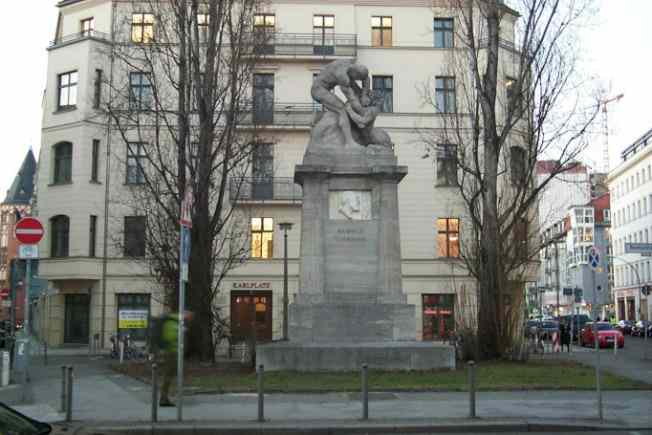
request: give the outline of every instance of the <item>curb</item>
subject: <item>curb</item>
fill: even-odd
[[[258,434],[285,435],[311,434],[322,435],[414,433],[412,434],[439,433],[486,432],[559,432],[643,430],[651,429],[652,425],[648,427],[630,427],[619,421],[600,423],[583,420],[568,420],[550,421],[531,419],[479,419],[411,420],[327,421],[272,421],[263,423],[255,422],[188,422],[184,423],[172,422],[154,424],[146,423],[135,424],[119,423],[96,424],[79,427],[74,434],[87,435],[99,433],[106,434],[153,435],[157,434],[232,435]]]

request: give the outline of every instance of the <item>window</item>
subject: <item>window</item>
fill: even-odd
[[[57,104],[58,110],[70,109],[76,107],[77,99],[78,71],[73,71],[58,75],[58,100]]]
[[[311,98],[311,99],[313,102],[313,111],[315,112],[319,112],[323,111],[323,105],[320,103]],[[319,73],[313,73],[313,84],[315,80],[318,77]]]
[[[455,294],[422,294],[422,313],[423,325],[422,334],[423,340],[448,339],[455,329]]]
[[[129,77],[130,83],[130,92],[129,105],[132,110],[144,110],[152,108],[153,98],[152,89],[149,74],[142,72],[131,72]]]
[[[334,54],[334,15],[313,15],[313,53],[317,55],[330,55]]]
[[[265,199],[273,199],[273,170],[274,166],[273,153],[273,147],[271,144],[261,143],[255,145],[253,149],[252,176],[252,199],[262,200]]]
[[[143,184],[145,181],[145,175],[144,168],[147,155],[146,156],[145,144],[141,143],[127,143],[127,150],[126,173],[126,184]]]
[[[609,223],[611,219],[610,209],[603,209],[603,219],[605,223]]]
[[[89,257],[96,257],[96,250],[97,228],[97,216],[91,214],[89,225]]]
[[[201,41],[205,42],[208,41],[209,33],[210,15],[205,13],[197,14],[197,23],[200,42]]]
[[[131,38],[133,43],[149,43],[153,41],[154,37],[154,15],[147,13],[132,13]]]
[[[275,14],[265,13],[261,13],[254,16],[254,36],[255,52],[258,54],[274,54],[275,49],[274,48]]]
[[[459,251],[460,247],[459,240],[459,219],[455,218],[442,218],[437,220],[437,237],[438,257],[459,257]]]
[[[528,257],[528,223],[526,219],[521,219],[513,226],[514,241],[515,247],[514,245],[515,259],[522,261],[527,261]]]
[[[145,256],[145,243],[146,221],[144,216],[125,216],[124,221],[124,256],[129,257],[141,257]]]
[[[54,166],[53,183],[56,184],[71,183],[72,147],[72,143],[68,142],[63,142],[54,146]]]
[[[255,124],[272,124],[274,117],[274,74],[254,74],[254,93],[253,97],[254,103],[254,114],[253,119]]]
[[[50,232],[51,236],[50,245],[50,257],[67,257],[69,254],[69,220],[68,216],[62,215],[58,215],[50,218]]]
[[[251,218],[251,258],[267,259],[273,257],[273,237],[274,227],[272,218]]]
[[[434,48],[452,48],[454,43],[453,34],[453,22],[454,22],[452,18],[434,18]]]
[[[84,36],[91,36],[95,28],[95,24],[94,19],[93,17],[85,19],[84,19],[80,21],[80,31],[83,37]]]
[[[515,145],[510,148],[510,169],[511,181],[517,189],[524,188],[527,180],[526,165],[526,153],[524,149]]]
[[[371,20],[372,30],[372,39],[371,43],[372,47],[392,47],[392,16],[372,16]]]
[[[393,76],[373,76],[372,81],[372,86],[374,93],[379,100],[379,107],[381,112],[388,113],[393,113]]]
[[[92,142],[91,170],[91,182],[98,182],[98,173],[99,151],[100,141],[95,138]]]
[[[102,89],[103,71],[100,69],[96,69],[94,84],[94,89],[93,108],[99,108],[101,103],[101,93]]]
[[[435,100],[436,108],[439,113],[456,113],[455,77],[436,77],[435,82]]]
[[[457,175],[457,146],[452,144],[437,144],[437,159],[436,186],[456,186],[458,182]]]
[[[508,77],[505,81],[506,96],[507,102],[507,107],[516,117],[520,117],[521,107],[521,99],[519,94],[517,91],[518,86],[518,82],[516,79]]]

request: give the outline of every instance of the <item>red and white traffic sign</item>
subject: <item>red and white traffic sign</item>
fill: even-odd
[[[27,244],[38,244],[41,240],[44,234],[44,229],[41,223],[38,219],[30,217],[20,219],[16,224],[15,229],[15,237],[20,243]]]

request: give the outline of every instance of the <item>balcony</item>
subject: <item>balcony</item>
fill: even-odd
[[[270,201],[281,202],[300,203],[302,200],[302,187],[294,182],[293,178],[273,177],[268,178],[254,177],[238,177],[230,179],[229,188],[230,199],[232,203],[266,202]]]
[[[302,33],[274,33],[262,34],[259,39],[255,34],[256,39],[263,41],[255,44],[254,52],[262,57],[281,58],[286,57],[300,59],[329,59],[346,57],[353,58],[357,55],[357,34],[331,34],[324,37],[322,34]]]
[[[91,39],[106,41],[110,41],[110,35],[106,33],[94,30],[89,30],[64,36],[56,39],[50,42],[49,49],[50,49],[80,41],[80,40]]]
[[[264,126],[285,127],[298,128],[308,128],[312,125],[315,114],[320,111],[321,107],[316,103],[273,103],[275,104],[263,107],[256,107],[251,104],[245,106],[243,116],[240,120],[240,125],[248,125],[261,127]]]

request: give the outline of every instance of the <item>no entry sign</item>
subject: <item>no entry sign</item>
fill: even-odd
[[[15,237],[20,243],[27,244],[38,244],[41,240],[44,234],[44,230],[42,224],[38,219],[30,217],[20,219],[16,224],[15,229]]]

